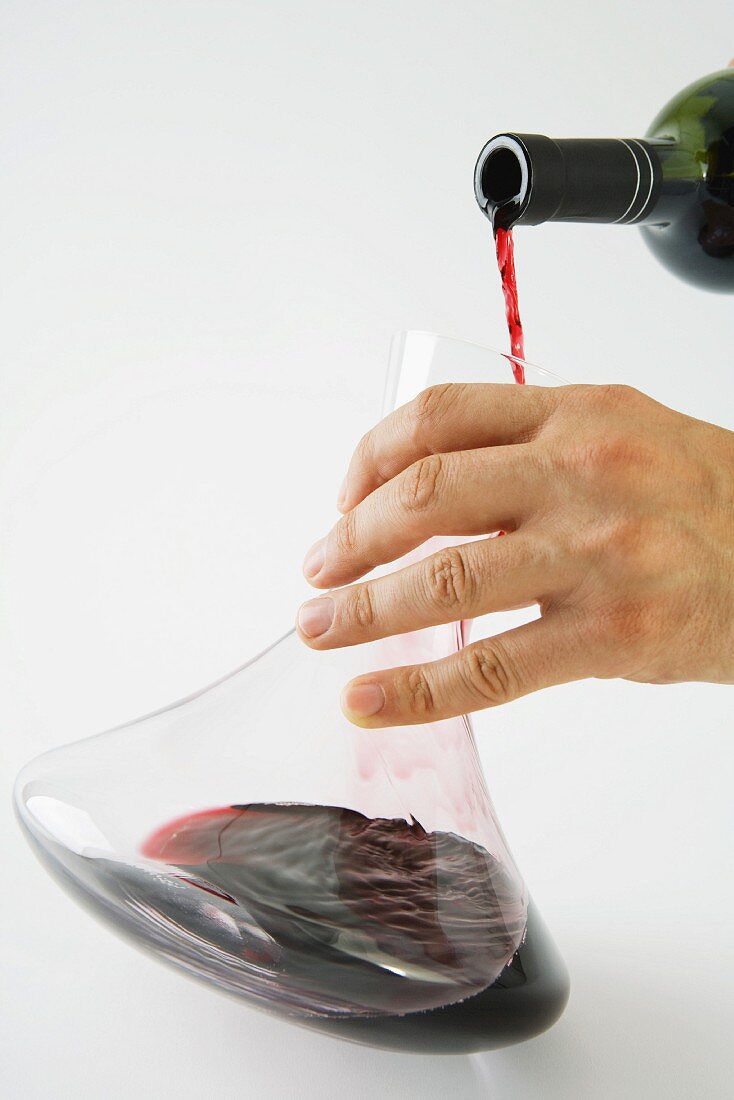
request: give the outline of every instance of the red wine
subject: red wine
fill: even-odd
[[[520,316],[514,257],[514,243],[512,229],[499,226],[495,229],[495,242],[497,259],[505,305],[506,316],[510,340],[511,355],[521,360],[525,359],[523,327]],[[515,381],[521,384],[525,382],[524,366],[513,359],[511,365]]]
[[[526,905],[515,878],[481,847],[448,833],[427,833],[417,822],[367,817],[351,810],[309,805],[254,804],[206,811],[165,825],[144,843],[143,855],[180,869],[183,881],[248,912],[263,933],[254,946],[259,964],[277,967],[287,988],[315,999],[326,1009],[398,1013],[422,1010],[465,999],[493,982],[520,946],[525,928]]]
[[[524,1038],[549,1025],[562,1009],[567,994],[562,966],[539,976],[537,955],[547,940],[538,920],[530,917],[514,876],[481,846],[451,833],[428,833],[416,822],[366,817],[349,809],[297,804],[256,804],[226,807],[191,815],[161,827],[143,844],[145,857],[178,867],[182,882],[217,900],[223,913],[245,912],[255,935],[244,937],[237,950],[241,958],[277,975],[282,999],[317,999],[324,1013],[302,1022],[362,1041],[404,1049],[478,1050]],[[230,931],[215,921],[204,931],[212,950],[231,951]]]
[[[679,93],[656,117],[644,138],[608,139],[552,139],[540,134],[510,133],[496,135],[483,147],[475,167],[474,184],[477,202],[492,224],[507,229],[516,224],[536,225],[548,221],[638,225],[650,250],[673,273],[697,286],[720,292],[734,293],[734,69],[730,68],[702,78]]]
[[[568,977],[563,963],[532,903],[526,904],[516,876],[480,845],[448,832],[427,832],[416,822],[368,817],[344,808],[296,804],[248,804],[193,813],[160,827],[142,846],[143,863],[110,858],[102,852],[82,854],[48,841],[41,845],[28,834],[41,859],[68,890],[129,940],[214,986],[301,1025],[353,1041],[398,1050],[457,1053],[491,1049],[527,1039],[547,1029],[563,1011],[568,995]]]

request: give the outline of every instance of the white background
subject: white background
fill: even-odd
[[[0,736],[3,840],[1,1092],[9,1097],[372,1097],[550,1098],[723,1097],[731,1087],[732,978],[732,689],[700,685],[667,688],[592,682],[549,691],[479,718],[478,734],[491,790],[520,867],[570,966],[574,990],[566,1015],[548,1034],[522,1046],[472,1059],[399,1056],[337,1043],[274,1021],[168,971],[117,940],[67,899],[34,861],[11,818],[10,787],[18,768],[36,753],[167,703],[234,667],[287,628],[305,591],[299,560],[334,517],[333,499],[352,445],[377,415],[389,335],[398,328],[425,328],[504,347],[503,315],[487,225],[473,203],[474,157],[489,135],[510,128],[570,136],[639,135],[667,97],[734,54],[725,0],[601,4],[314,0],[310,4],[211,0],[46,2],[6,0],[2,7],[2,279],[0,433]],[[734,397],[733,299],[696,292],[659,269],[633,228],[551,226],[518,232],[518,262],[529,358],[576,381],[632,381],[670,405],[732,426]]]

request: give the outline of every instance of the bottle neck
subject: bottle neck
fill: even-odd
[[[658,144],[637,139],[551,139],[542,135],[502,134],[491,139],[481,151],[475,170],[475,192],[478,203],[494,226],[508,228],[516,223],[533,225],[548,221],[639,224],[651,221],[662,190],[663,174]]]

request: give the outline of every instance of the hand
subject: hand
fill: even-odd
[[[470,646],[450,658],[425,665],[386,670],[350,682],[341,699],[347,718],[364,727],[422,723],[500,704],[547,686],[587,677],[618,677],[657,684],[692,680],[734,683],[734,433],[669,410],[638,391],[622,386],[543,387],[477,384],[435,386],[385,419],[363,438],[352,459],[340,499],[342,519],[308,554],[303,572],[317,589],[346,585],[302,606],[297,624],[302,640],[315,649],[342,647],[437,624],[538,603],[540,619]],[[453,547],[378,579],[350,584],[379,564],[393,561],[433,535],[478,536],[501,529],[508,534]]]

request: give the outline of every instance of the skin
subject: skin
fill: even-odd
[[[568,386],[556,388],[486,384],[435,386],[385,419],[363,438],[354,454],[340,496],[341,520],[308,553],[303,572],[314,587],[334,590],[301,606],[298,633],[311,648],[325,650],[497,611],[538,604],[540,619],[468,646],[456,655],[428,664],[386,670],[353,680],[343,691],[342,706],[349,720],[368,728],[428,722],[505,703],[542,688],[587,677],[618,678],[658,684],[690,681],[734,683],[734,433],[673,411],[627,386]],[[476,536],[503,530],[506,536],[459,544],[379,578],[353,584],[379,564],[392,562],[433,535]]]

